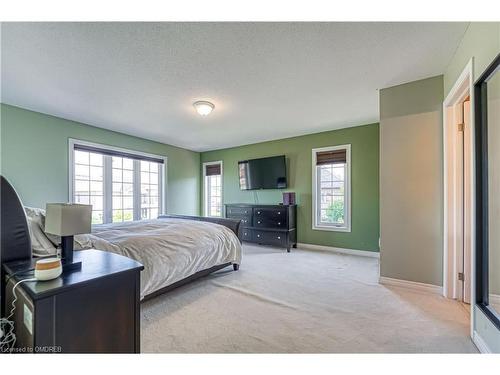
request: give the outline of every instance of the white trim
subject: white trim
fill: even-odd
[[[69,178],[68,185],[68,193],[67,202],[69,203],[73,202],[74,180],[74,144],[75,140],[70,138],[69,137],[68,144],[68,180]],[[103,210],[103,214],[104,216],[104,212]],[[104,206],[103,209],[104,211]]]
[[[126,153],[152,158],[167,160],[167,156],[149,153],[147,153],[131,149],[123,148],[118,147],[109,145],[92,142],[71,138],[69,138],[69,142],[70,146],[77,144],[79,145],[92,147],[96,147],[114,151]]]
[[[138,189],[134,189],[133,206],[133,216],[134,214],[133,220],[141,220],[141,188]],[[134,186],[140,187],[141,180],[140,161],[138,160],[133,160],[133,182]],[[112,198],[112,191],[111,196]],[[161,201],[160,206],[161,208]]]
[[[168,157],[163,155],[147,153],[130,149],[122,148],[109,145],[86,141],[72,138],[68,138],[68,202],[73,202],[73,193],[74,185],[73,187],[74,173],[74,145],[81,145],[102,148],[114,151],[127,153],[153,158],[161,159],[165,162],[160,176],[159,183],[161,189],[159,215],[167,213],[167,192],[166,194],[168,179]],[[106,209],[106,203],[104,202],[103,213],[103,219],[106,220],[106,215],[111,215],[110,208]],[[106,168],[104,168],[104,173],[106,173]],[[104,189],[106,189],[106,184],[104,184]]]
[[[207,187],[205,183],[206,177],[206,171],[205,167],[208,165],[215,165],[220,164],[221,172],[220,177],[221,175],[221,217],[224,217],[223,206],[224,208],[223,197],[224,193],[223,182],[223,162],[224,161],[220,160],[218,161],[214,161],[206,162],[202,163],[202,182],[203,200],[202,205],[203,203],[203,215],[205,216],[209,216],[208,213],[209,212],[207,204],[208,204],[207,199]]]
[[[434,294],[442,295],[442,287],[436,285],[417,282],[405,280],[386,277],[380,276],[379,283],[384,285],[404,288],[422,292]]]
[[[315,230],[329,231],[344,232],[351,232],[351,215],[352,217],[351,203],[351,144],[346,144],[342,145],[332,146],[312,149],[312,229]],[[318,151],[319,152],[326,151],[340,150],[341,149],[346,149],[346,162],[347,160],[346,172],[344,182],[346,211],[347,221],[344,226],[338,226],[317,224],[317,179],[318,181],[316,161]]]
[[[164,165],[163,172],[160,177],[161,179],[161,183],[163,187],[161,197],[161,209],[162,213],[160,214],[167,214],[168,205],[167,203],[168,181],[168,158],[164,156]]]
[[[112,159],[108,157],[104,156],[103,159],[103,190],[104,194],[103,201],[103,223],[111,223],[112,221],[112,183],[105,183],[105,181],[112,181]]]
[[[443,295],[448,298],[455,298],[462,299],[461,281],[458,280],[458,271],[465,264],[469,263],[469,271],[466,276],[469,280],[471,306],[470,335],[473,336],[474,319],[475,283],[475,230],[474,226],[475,208],[474,198],[475,194],[474,128],[474,60],[471,58],[456,81],[443,103],[443,190],[444,194],[443,239]],[[457,190],[455,180],[457,165],[451,155],[455,155],[457,138],[455,133],[450,128],[450,115],[454,114],[453,108],[462,101],[470,95],[470,127],[464,128],[464,150],[469,155],[464,155],[465,167],[469,175],[465,180],[464,198],[465,202],[464,213],[469,219],[468,224],[463,226],[464,250],[469,255],[469,259],[464,261],[462,246],[457,240],[457,228],[462,228],[456,224],[457,210]],[[459,244],[461,249],[456,249]]]
[[[493,353],[486,343],[477,331],[473,331],[472,338],[472,340],[475,345],[481,354],[489,354]]]
[[[358,250],[354,249],[349,249],[334,247],[319,245],[303,243],[297,243],[297,248],[307,250],[322,251],[326,251],[343,254],[375,258],[379,258],[380,256],[379,252],[373,251]]]

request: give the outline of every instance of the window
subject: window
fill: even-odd
[[[91,152],[74,150],[74,188],[73,199],[74,203],[89,204],[93,205],[92,216],[92,223],[100,224],[104,222],[104,187],[103,183],[104,173],[104,160],[103,155]]]
[[[130,158],[111,156],[112,164],[112,222],[132,221],[134,218],[134,175],[134,160]]]
[[[159,170],[160,165],[157,163],[145,161],[140,161],[141,187],[141,219],[150,219],[158,217],[159,203],[159,189],[158,185],[160,169]]]
[[[204,189],[204,214],[207,216],[222,216],[222,161],[203,163]]]
[[[167,158],[80,141],[70,140],[70,195],[74,203],[92,204],[92,224],[110,223],[157,218],[163,211],[163,173]]]
[[[313,176],[313,229],[320,230],[343,231],[350,232],[351,228],[350,217],[350,145],[344,145],[315,149],[312,150]]]

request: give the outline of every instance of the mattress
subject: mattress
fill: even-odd
[[[141,300],[145,296],[194,274],[199,271],[227,263],[241,264],[241,244],[234,232],[222,225],[206,222],[182,219],[166,218],[164,219],[146,220],[122,223],[105,224],[93,226],[89,239],[92,248],[103,250],[126,256],[136,260],[144,265],[144,270],[141,274]]]

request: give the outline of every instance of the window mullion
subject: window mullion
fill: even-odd
[[[316,169],[316,198],[316,225],[319,225],[321,222],[321,201],[322,193],[321,195],[322,190],[321,185],[321,167],[317,166]]]
[[[103,223],[112,223],[112,160],[110,155],[104,155],[104,171],[103,175],[104,183],[104,190],[103,213]]]
[[[344,187],[344,226],[347,226],[349,222],[350,218],[348,216],[350,209],[350,207],[348,207],[350,199],[348,197],[348,193],[349,195],[350,188],[348,185],[350,181],[350,177],[348,175],[348,165],[349,164],[345,163],[344,168],[344,183],[343,181]]]
[[[212,176],[210,176],[209,178],[208,176],[207,191],[207,208],[208,216],[212,216],[212,209],[211,211],[212,205]]]
[[[134,160],[133,167],[133,216],[134,220],[141,220],[141,189],[140,166],[140,160]]]

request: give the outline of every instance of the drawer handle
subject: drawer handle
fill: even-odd
[[[279,237],[278,235],[277,239],[281,239],[280,235]]]
[[[260,211],[258,211],[257,214],[260,214]]]

